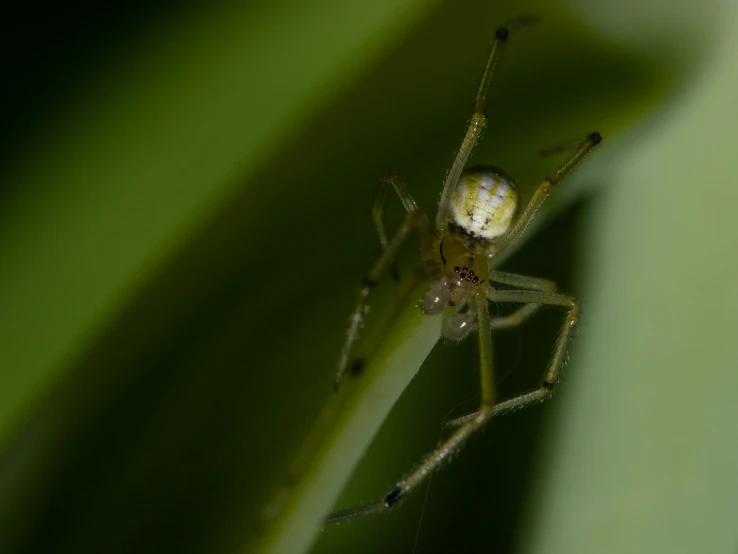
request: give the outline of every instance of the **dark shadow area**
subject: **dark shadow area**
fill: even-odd
[[[3,10],[3,30],[0,34],[0,64],[3,69],[3,86],[0,92],[0,118],[3,123],[0,133],[0,168],[7,168],[28,137],[33,136],[40,124],[56,110],[81,82],[91,78],[90,73],[101,70],[105,60],[112,58],[130,37],[175,14],[183,8],[183,3],[170,0],[154,2],[139,1],[129,2],[97,2],[77,0],[69,2],[13,3]],[[188,0],[185,5],[196,5],[199,0]]]

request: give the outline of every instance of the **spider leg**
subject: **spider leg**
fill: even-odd
[[[408,213],[419,210],[417,204],[407,189],[403,181],[395,174],[390,172],[380,180],[380,185],[375,196],[372,211],[372,215],[377,231],[381,245],[383,250],[387,250],[389,244],[383,220],[384,209],[388,192],[391,186],[394,188],[403,206]],[[395,281],[399,281],[399,276],[397,267],[393,258],[390,262],[390,270]]]
[[[430,230],[427,217],[419,208],[400,178],[393,173],[389,173],[382,181],[374,202],[373,215],[383,249],[382,253],[372,267],[368,275],[363,281],[356,305],[350,317],[350,321],[346,334],[346,338],[340,354],[337,372],[334,379],[334,390],[338,389],[349,362],[353,346],[358,338],[359,332],[363,322],[366,303],[367,298],[381,276],[389,269],[394,268],[394,257],[413,227],[418,227],[421,235],[421,245],[432,242],[432,234]],[[394,187],[406,210],[406,214],[402,224],[393,237],[388,241],[382,218],[384,203],[390,186]]]
[[[478,411],[451,422],[458,427],[450,437],[427,457],[408,477],[400,481],[380,502],[355,509],[342,511],[331,514],[323,521],[327,523],[335,523],[372,513],[388,510],[407,494],[413,491],[436,469],[453,454],[477,431],[481,429],[496,415],[523,408],[543,400],[552,393],[560,377],[566,358],[566,353],[579,317],[579,304],[577,300],[562,293],[538,291],[512,290],[496,291],[489,286],[485,292],[479,291],[473,299],[477,306],[479,322],[480,361],[482,377],[482,402]],[[492,368],[491,334],[489,330],[489,316],[486,304],[488,300],[529,304],[543,304],[563,307],[568,309],[562,330],[557,341],[555,352],[539,387],[532,391],[495,404],[491,400],[493,391],[490,383]]]
[[[455,188],[461,173],[486,123],[486,112],[488,92],[496,64],[509,37],[510,30],[518,26],[531,23],[534,19],[530,17],[522,17],[511,21],[497,29],[474,103],[473,112],[466,132],[444,184],[436,219],[436,230],[440,235],[446,229],[449,217],[449,206],[452,192]]]
[[[386,338],[392,329],[398,314],[410,296],[415,291],[422,280],[430,277],[429,267],[425,265],[420,265],[403,277],[398,286],[387,310],[382,312],[382,317],[373,323],[371,332],[363,339],[360,347],[352,353],[349,371],[351,376],[357,376],[362,373],[372,352],[376,351]]]
[[[482,403],[479,411],[457,420],[458,429],[439,447],[408,477],[399,482],[380,502],[372,506],[372,511],[387,510],[396,504],[400,499],[413,490],[422,482],[443,462],[459,449],[469,437],[482,428],[495,416],[507,412],[524,408],[543,400],[552,394],[561,376],[561,372],[566,360],[566,353],[574,331],[579,321],[579,302],[570,296],[556,292],[506,290],[497,291],[488,286],[484,299],[479,292],[474,298],[481,317],[479,324],[479,351],[482,368]],[[541,304],[564,307],[568,309],[556,346],[553,357],[538,388],[494,405],[489,402],[489,397],[485,395],[485,373],[491,374],[492,366],[491,336],[486,327],[484,315],[487,299],[496,302],[515,302]]]
[[[503,252],[512,247],[521,237],[539,211],[543,203],[557,184],[563,180],[575,167],[602,139],[600,133],[593,132],[580,142],[575,152],[553,173],[547,176],[538,186],[526,207],[511,229],[498,242],[491,244],[488,254],[495,254]]]
[[[515,290],[498,290],[488,287],[486,294],[488,300],[495,302],[507,302],[556,306],[568,308],[567,314],[557,341],[553,356],[539,388],[531,392],[522,394],[494,405],[485,417],[491,417],[511,411],[521,409],[543,400],[552,394],[559,380],[565,364],[568,348],[579,319],[579,302],[572,297],[562,293],[554,292]],[[484,404],[479,411],[446,422],[444,426],[448,428],[463,425],[479,417],[485,412]]]
[[[566,359],[566,353],[579,317],[579,302],[566,294],[553,292],[509,290],[497,291],[489,287],[483,296],[481,291],[473,297],[481,316],[479,325],[480,333],[480,359],[482,370],[482,402],[479,410],[455,421],[459,428],[439,447],[435,450],[406,478],[400,481],[380,502],[355,509],[338,512],[330,515],[325,519],[325,523],[336,523],[371,513],[388,510],[407,494],[413,491],[436,469],[462,446],[470,436],[485,426],[494,416],[511,411],[521,409],[543,400],[552,394],[559,379]],[[489,400],[489,391],[485,392],[485,379],[489,377],[492,369],[491,350],[491,337],[486,327],[484,314],[487,300],[508,302],[544,304],[563,307],[568,309],[566,317],[559,336],[554,354],[541,383],[537,389],[493,405]]]
[[[485,425],[487,418],[486,413],[493,409],[494,384],[492,378],[493,364],[491,334],[489,328],[490,319],[485,291],[481,287],[469,301],[476,304],[478,313],[480,345],[479,350],[480,354],[482,385],[482,407],[478,413],[483,415],[462,426],[424,461],[410,476],[403,480],[378,503],[340,511],[330,514],[324,519],[324,523],[337,523],[369,514],[388,510],[409,492],[417,487],[440,464],[460,447],[472,433]]]
[[[556,284],[550,280],[525,276],[523,275],[492,270],[490,272],[489,281],[505,284],[524,289],[535,290],[546,292],[556,292],[557,288]],[[522,306],[506,316],[492,318],[490,326],[492,330],[510,328],[520,325],[537,312],[540,308],[542,304],[534,303],[529,303]]]

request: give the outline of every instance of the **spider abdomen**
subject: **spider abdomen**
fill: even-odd
[[[517,210],[518,202],[518,194],[512,180],[494,167],[474,167],[466,170],[462,173],[451,198],[450,206],[451,216],[451,223],[458,227],[465,233],[484,240],[492,240],[504,234],[510,226]]]

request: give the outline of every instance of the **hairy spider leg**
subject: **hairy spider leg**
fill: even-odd
[[[530,200],[522,213],[518,218],[512,228],[498,241],[490,243],[488,250],[488,256],[492,257],[508,250],[518,242],[539,211],[543,203],[553,190],[578,164],[591,150],[601,142],[602,138],[599,132],[593,132],[588,135],[579,145],[573,154],[553,173],[549,175],[539,184]]]
[[[529,17],[514,20],[497,29],[474,103],[473,112],[467,130],[444,183],[436,219],[436,232],[442,235],[448,224],[451,198],[460,176],[477,141],[487,121],[486,113],[488,92],[494,72],[495,67],[509,37],[510,29],[517,25],[530,23],[534,19]]]
[[[350,359],[353,347],[358,337],[363,321],[367,297],[375,286],[378,279],[389,269],[394,268],[394,256],[407,237],[412,228],[417,226],[421,235],[421,247],[432,240],[427,215],[421,211],[402,180],[395,174],[390,172],[381,180],[378,192],[376,196],[372,212],[383,251],[372,267],[368,275],[363,281],[355,308],[351,315],[345,341],[339,357],[338,367],[334,380],[334,389],[338,390]],[[382,217],[388,190],[390,186],[394,188],[406,212],[403,222],[391,240],[388,241]]]
[[[409,493],[414,490],[436,469],[463,445],[469,437],[482,428],[496,415],[523,408],[543,400],[552,394],[559,379],[566,360],[566,353],[579,317],[579,302],[573,298],[561,293],[510,290],[496,291],[488,286],[486,293],[475,295],[475,301],[479,310],[483,313],[487,301],[543,304],[567,308],[567,314],[557,341],[555,352],[539,387],[532,392],[528,392],[496,404],[486,402],[483,394],[481,406],[478,411],[456,420],[458,427],[454,433],[425,459],[407,478],[402,480],[378,503],[358,508],[335,512],[325,518],[325,523],[337,523],[372,513],[385,511],[390,509]],[[491,345],[481,346],[491,338],[489,333],[482,334],[483,327],[480,323],[480,361],[483,371],[492,369],[492,362],[491,358],[481,358],[485,354],[491,354]]]
[[[545,292],[557,292],[557,287],[556,283],[548,279],[536,278],[513,273],[491,270],[490,275],[491,281],[523,289],[534,290]],[[505,316],[491,318],[490,324],[491,330],[509,328],[518,326],[523,323],[540,309],[541,304],[533,303],[528,303],[515,310],[511,313]]]

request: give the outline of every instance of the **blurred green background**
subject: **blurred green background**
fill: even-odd
[[[513,35],[498,71],[490,98],[490,124],[471,161],[499,165],[518,180],[524,198],[558,160],[539,158],[538,150],[598,129],[607,142],[553,198],[535,231],[503,267],[551,279],[583,301],[583,321],[561,391],[550,403],[497,420],[425,488],[391,513],[297,538],[303,551],[321,552],[735,552],[738,547],[738,477],[736,309],[736,158],[738,13],[728,0],[664,2],[528,2],[391,0],[369,3],[273,1],[18,6],[7,18],[0,173],[0,552],[246,552],[257,549],[264,529],[260,518],[332,388],[333,372],[357,285],[379,250],[369,211],[379,177],[391,169],[400,173],[423,208],[432,212],[464,128],[494,28],[512,16],[533,13],[542,21]],[[474,409],[478,388],[475,341],[454,345],[439,343],[391,413],[340,497],[325,504],[342,508],[377,499],[438,442],[443,420]],[[552,351],[561,315],[550,309],[519,330],[500,333],[495,344],[501,396],[534,387]],[[378,289],[374,309],[391,302],[393,285],[389,278]],[[418,255],[411,244],[400,257],[403,274],[409,273]],[[390,227],[400,220],[399,204],[391,199]]]

